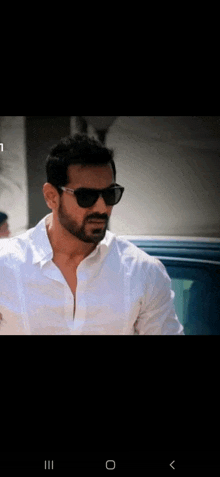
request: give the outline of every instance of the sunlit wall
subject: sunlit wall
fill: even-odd
[[[6,213],[8,216],[8,222],[10,231],[12,236],[24,232],[28,225],[28,197],[27,178],[26,155],[25,133],[25,129],[24,125],[25,121],[25,116],[4,116],[0,118],[0,142],[3,143],[3,150],[0,154],[0,211]]]
[[[115,159],[117,171],[117,182],[125,187],[124,195],[121,201],[113,210],[111,218],[111,230],[117,234],[127,234],[209,236],[220,237],[220,170],[219,147],[220,141],[216,133],[212,135],[203,121],[192,117],[146,117],[118,117],[110,129],[107,137],[106,146],[115,148]]]

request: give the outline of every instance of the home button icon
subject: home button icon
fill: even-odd
[[[114,470],[116,466],[116,464],[114,460],[110,460],[106,461],[106,469],[110,470]]]

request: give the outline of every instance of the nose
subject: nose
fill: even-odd
[[[102,196],[100,195],[98,199],[94,205],[93,207],[93,211],[95,212],[99,212],[100,214],[107,213],[109,206],[107,206]]]

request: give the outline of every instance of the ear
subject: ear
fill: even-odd
[[[54,208],[55,210],[58,206],[59,200],[59,195],[56,189],[53,185],[49,183],[45,183],[43,186],[43,194],[48,207],[53,210]]]

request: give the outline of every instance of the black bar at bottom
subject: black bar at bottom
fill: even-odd
[[[163,472],[159,475],[168,475],[172,475],[172,471],[176,470],[177,473],[182,470],[186,471],[207,470],[213,469],[220,471],[220,463],[219,452],[178,452],[136,452],[124,453],[120,452],[88,453],[47,453],[14,453],[0,454],[0,470],[10,471],[14,470],[23,471],[37,470],[41,473],[50,470],[58,474],[66,474],[72,471],[77,470],[80,476],[80,470],[96,470],[102,472],[113,471],[112,476],[116,472],[121,474],[133,470],[137,476],[142,475],[146,476],[146,472],[150,469],[152,475],[156,474],[159,470]]]

